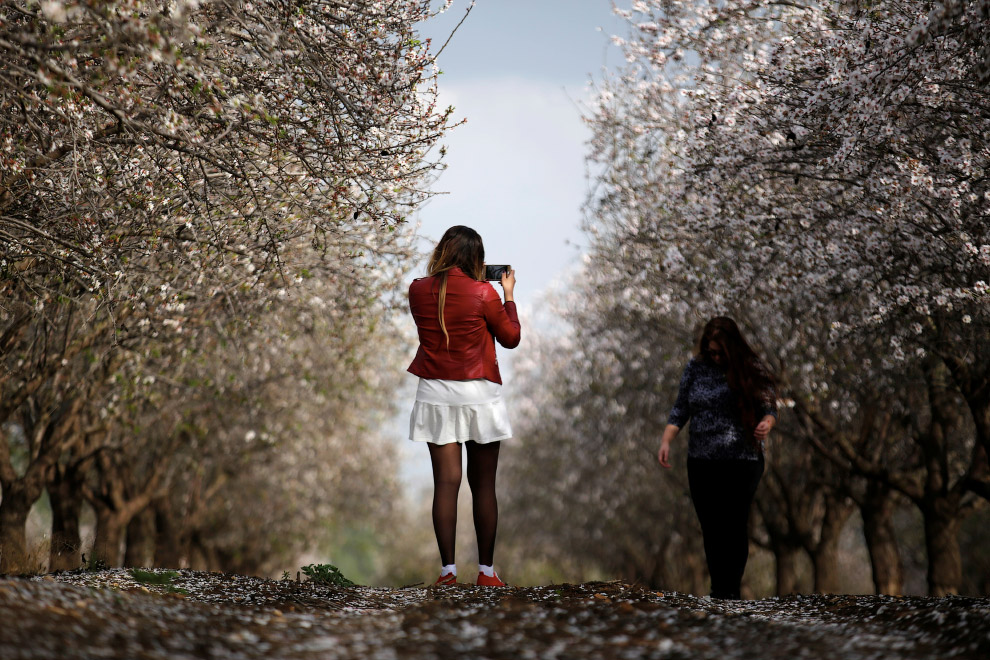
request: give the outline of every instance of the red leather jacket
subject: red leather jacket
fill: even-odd
[[[493,336],[503,346],[510,349],[516,347],[520,340],[520,328],[515,303],[510,301],[503,304],[498,294],[490,283],[474,280],[457,267],[449,271],[444,312],[445,325],[449,336],[449,346],[440,325],[438,313],[439,299],[439,277],[433,276],[413,280],[409,290],[410,308],[417,326],[420,343],[416,356],[408,370],[412,374],[429,379],[466,380],[482,378],[501,384]]]

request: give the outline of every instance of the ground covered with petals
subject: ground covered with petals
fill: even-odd
[[[832,658],[990,658],[990,598],[902,598],[863,596],[798,596],[731,603],[615,582],[490,589],[464,585],[434,588],[327,587],[289,580],[280,581],[183,570],[167,585],[140,584],[125,570],[68,573],[32,578],[0,578],[0,658],[7,660],[53,658],[231,658],[508,658]]]

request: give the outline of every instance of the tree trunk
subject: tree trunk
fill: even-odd
[[[853,504],[841,498],[837,499],[833,497],[826,502],[826,511],[820,529],[819,541],[811,555],[814,572],[814,593],[838,593],[841,589],[839,582],[838,544],[843,530],[847,521],[853,510]]]
[[[968,399],[976,429],[978,442],[982,445],[986,455],[990,455],[990,402],[978,401]]]
[[[245,574],[241,572],[239,567],[235,566],[229,561],[225,562],[217,553],[214,549],[208,548],[201,540],[197,534],[192,539],[190,546],[190,555],[189,562],[190,566],[193,570],[197,570],[211,572],[215,571]]]
[[[874,586],[877,594],[901,595],[903,591],[903,565],[892,522],[895,504],[891,489],[871,481],[867,487],[867,492],[860,509],[863,522],[863,530],[871,562]]]
[[[107,507],[96,506],[97,520],[95,538],[92,555],[94,561],[103,562],[110,567],[116,567],[121,565],[121,548],[126,523],[120,514]]]
[[[127,526],[126,533],[126,547],[124,561],[124,565],[128,567],[145,567],[152,566],[156,546],[155,513],[151,507],[147,507],[131,519]]]
[[[169,503],[159,499],[153,506],[155,519],[155,538],[154,561],[155,567],[176,569],[188,567],[190,554],[190,532],[177,522],[176,518],[169,509]]]
[[[122,455],[103,452],[96,458],[96,467],[100,482],[97,488],[83,487],[83,493],[96,512],[97,518],[96,538],[93,554],[95,559],[104,561],[110,566],[121,566],[121,548],[126,528],[134,518],[149,507],[158,489],[163,473],[153,467],[141,477],[135,473],[134,461]]]
[[[650,589],[663,589],[663,570],[666,547],[665,545],[656,555],[648,574],[641,577],[634,575],[634,582],[643,581]]]
[[[81,495],[69,479],[63,478],[56,481],[49,482],[48,489],[52,513],[50,550],[49,555],[49,571],[72,570],[81,567],[81,537],[79,527],[79,520],[82,504]]]
[[[959,525],[958,506],[944,498],[938,498],[926,504],[923,508],[926,545],[928,560],[928,580],[929,596],[941,596],[958,594],[962,576],[961,567],[961,557],[958,539]]]
[[[668,537],[662,541],[661,546],[652,555],[649,562],[642,575],[636,574],[635,570],[642,567],[633,567],[634,571],[632,578],[634,583],[640,582],[655,590],[668,589],[674,588],[666,581],[667,573],[666,568],[668,564],[668,557],[670,553],[670,538]]]
[[[688,555],[684,560],[686,579],[689,586],[689,592],[702,595],[706,593],[705,588],[707,572],[706,564],[701,555],[696,553]]]
[[[814,581],[813,592],[821,594],[833,594],[841,591],[839,584],[838,557],[838,536],[824,540],[816,547],[815,551],[811,556],[814,574]]]
[[[22,491],[7,487],[2,494],[0,501],[0,574],[17,574],[29,572],[36,567],[30,565],[30,559],[27,546],[26,531],[27,518],[33,503]]]
[[[776,595],[781,596],[793,594],[798,592],[797,560],[802,548],[789,545],[777,545],[772,548],[776,562]]]
[[[990,364],[985,360],[978,360],[974,363],[970,363],[968,359],[962,359],[962,354],[945,356],[945,363],[949,368],[970,410],[975,426],[977,442],[982,446],[987,455],[990,455],[990,375]],[[972,354],[963,343],[964,352]]]
[[[68,444],[80,404],[80,398],[65,400],[55,412],[36,415],[34,410],[26,412],[21,419],[23,431],[29,442],[31,460],[23,474],[18,474],[11,461],[10,442],[8,435],[0,430],[0,540],[0,573],[25,572],[39,568],[30,560],[26,537],[26,522],[32,506],[41,496],[44,491],[46,476]]]

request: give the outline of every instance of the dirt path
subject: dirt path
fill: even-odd
[[[166,593],[166,587],[147,587],[135,582],[127,571],[115,570],[24,579],[0,579],[0,657],[5,660],[71,658],[149,659],[162,658],[272,659],[399,658],[608,658],[790,658],[864,659],[869,658],[990,658],[990,599],[811,596],[728,603],[673,593],[661,593],[617,582],[497,589],[460,586],[434,589],[332,588],[297,583],[182,571],[171,587],[188,593]]]

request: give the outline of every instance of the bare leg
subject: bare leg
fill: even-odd
[[[461,450],[459,442],[442,445],[428,443],[434,476],[434,493],[432,513],[435,533],[441,558],[441,564],[445,566],[455,563],[455,552],[457,501],[461,478]]]
[[[498,519],[498,510],[495,484],[500,442],[481,444],[471,441],[467,443],[467,466],[468,480],[472,493],[474,522],[477,536],[479,563],[485,565],[492,565],[494,553]]]

